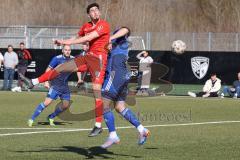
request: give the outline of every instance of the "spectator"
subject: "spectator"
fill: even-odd
[[[82,72],[77,72],[78,77],[80,77],[77,83],[78,83],[78,87],[80,87],[80,84],[81,86],[84,82],[84,80],[87,74],[87,72],[80,73]],[[82,45],[82,50],[79,56],[85,56],[87,52],[89,49],[89,43],[87,42],[83,44]]]
[[[240,97],[240,72],[238,72],[237,77],[238,75],[238,80],[236,80],[234,81],[232,86],[230,87],[224,86],[223,90],[223,94],[222,92],[221,96],[223,99],[225,95],[228,94],[230,94],[228,95],[234,98],[236,98]]]
[[[211,74],[211,78],[208,80],[206,82],[203,88],[203,91],[198,93],[188,92],[188,95],[192,97],[204,97],[202,98],[209,97],[218,97],[219,90],[221,89],[221,80],[218,78],[217,77],[216,73],[212,73],[214,74]]]
[[[87,52],[89,49],[89,43],[87,42],[83,44],[82,45],[82,53],[81,51],[80,55],[85,56]]]
[[[25,45],[22,41],[20,44],[20,50],[17,51],[17,53],[19,61],[17,68],[18,74],[18,83],[16,88],[12,88],[14,89],[11,91],[16,91],[21,92],[23,88],[23,82],[20,77],[19,74],[20,73],[25,76],[25,74],[27,70],[27,66],[29,65],[32,58],[30,53],[26,48],[25,50]]]
[[[2,64],[3,64],[4,58],[1,52],[0,53],[0,69]]]
[[[17,54],[13,51],[13,47],[12,45],[8,45],[8,50],[9,51],[5,52],[4,57],[4,79],[3,90],[11,90],[12,86],[12,84],[14,76],[16,66],[18,63],[18,58]]]
[[[140,60],[139,64],[139,68],[138,83],[138,88],[139,90],[137,94],[142,94],[140,95],[148,93],[148,90],[150,86],[151,74],[151,65],[153,62],[153,60],[149,55],[147,51],[143,51],[139,53],[136,57]]]

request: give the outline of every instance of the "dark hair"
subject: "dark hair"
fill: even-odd
[[[218,75],[214,72],[213,72],[209,75],[211,76],[215,76]]]
[[[89,14],[90,9],[93,7],[97,7],[99,10],[99,4],[97,3],[91,3],[93,4],[89,4],[87,7],[87,14]]]
[[[13,46],[12,45],[8,45],[8,49],[9,47],[13,48]]]
[[[20,42],[20,45],[25,45],[24,42]]]

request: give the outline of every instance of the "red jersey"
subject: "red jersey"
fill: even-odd
[[[107,49],[105,49],[108,43],[109,43],[110,35],[110,25],[105,21],[100,19],[94,26],[92,22],[85,23],[80,29],[78,33],[79,36],[84,36],[94,31],[96,31],[99,35],[99,37],[90,41],[89,44],[89,52],[91,52],[98,55],[106,54],[108,53]]]

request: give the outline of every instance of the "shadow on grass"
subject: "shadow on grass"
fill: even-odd
[[[83,148],[71,146],[62,146],[61,148],[49,149],[36,150],[30,151],[16,151],[14,152],[23,153],[31,153],[35,152],[39,153],[44,152],[42,153],[51,152],[70,152],[75,153],[80,155],[85,156],[86,159],[105,158],[103,159],[112,159],[117,158],[112,156],[114,156],[125,157],[126,159],[129,158],[143,158],[140,156],[129,155],[123,154],[117,154],[113,152],[109,151],[98,146],[96,146],[88,148]]]
[[[152,150],[156,150],[160,148],[155,147],[146,147],[145,149]]]
[[[54,121],[54,124],[57,125],[62,125],[71,124],[73,123],[67,122],[58,122]],[[36,124],[41,125],[49,125],[49,122],[39,122]]]

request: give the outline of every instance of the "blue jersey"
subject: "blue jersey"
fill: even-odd
[[[57,91],[63,93],[70,93],[70,91],[68,85],[68,79],[71,74],[70,72],[64,72],[59,75],[54,79],[50,82],[51,86],[51,88],[52,88]],[[65,63],[65,62],[70,60],[74,58],[73,56],[67,57],[66,57],[62,55],[57,55],[59,56],[55,56],[51,61],[49,65],[50,68],[54,68],[59,65]]]
[[[130,79],[131,74],[127,67],[128,53],[129,43],[126,36],[115,39],[115,40],[112,41],[112,50],[109,54],[107,67],[105,79],[102,89],[102,96],[105,98],[115,101],[125,101],[126,97],[128,93],[128,88],[127,90],[128,83]],[[115,31],[116,32],[119,30]]]
[[[129,72],[127,68],[127,64],[129,49],[128,51],[129,46],[129,42],[127,38],[127,36],[125,36],[116,39],[112,41],[112,49],[108,56],[107,73],[106,77],[113,71],[118,73],[119,74],[128,76]],[[115,33],[119,30],[117,30],[113,33]]]

